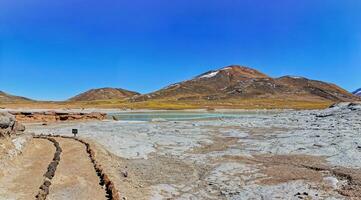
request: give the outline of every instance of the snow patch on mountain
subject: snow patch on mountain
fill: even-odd
[[[290,75],[286,76],[283,77],[286,77],[294,79],[306,79],[304,77],[300,76],[295,76]]]
[[[291,78],[296,79],[303,79],[303,77],[297,76],[290,76]]]
[[[218,71],[212,71],[214,72],[210,72],[204,75],[199,77],[200,78],[211,78],[215,76],[220,72]]]
[[[228,71],[226,70],[231,70],[233,68],[231,67],[226,67],[220,70]]]
[[[359,89],[352,93],[358,96],[361,96],[361,88]]]

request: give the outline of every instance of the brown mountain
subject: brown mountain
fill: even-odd
[[[92,89],[90,90],[73,97],[68,100],[73,101],[87,101],[100,100],[119,99],[124,99],[132,97],[136,95],[139,95],[139,93],[122,89],[116,88],[101,88],[97,89]]]
[[[31,101],[33,100],[24,97],[16,96],[8,94],[4,92],[0,91],[0,103],[9,103],[18,102],[27,101]]]
[[[307,100],[319,100],[342,101],[352,101],[356,97],[345,90],[333,84],[308,79],[301,77],[295,77],[287,76],[279,78],[272,78],[256,70],[243,66],[233,65],[217,70],[207,72],[189,80],[174,84],[150,94],[142,95],[132,98],[133,101],[141,101],[155,99],[184,100],[215,100],[226,99],[249,98],[275,98],[284,99]]]

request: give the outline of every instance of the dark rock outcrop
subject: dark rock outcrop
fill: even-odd
[[[15,116],[10,114],[6,112],[0,112],[0,137],[6,137],[17,134],[22,134],[25,129],[25,127],[16,120]]]

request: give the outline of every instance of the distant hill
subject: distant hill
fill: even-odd
[[[0,91],[0,103],[7,103],[22,102],[31,101],[33,100],[24,97],[16,96],[8,94],[2,91]]]
[[[92,89],[90,90],[73,97],[68,100],[71,101],[89,101],[100,100],[119,99],[124,99],[132,97],[136,95],[139,95],[139,93],[122,89],[116,88],[101,88],[97,89]]]
[[[334,84],[317,81],[301,77],[286,76],[279,78],[272,78],[261,72],[244,66],[232,65],[216,70],[207,72],[195,77],[195,78],[171,85],[155,92],[144,95],[137,96],[131,99],[134,101],[143,101],[155,99],[168,99],[180,101],[185,100],[219,100],[243,98],[277,98],[282,99],[311,100],[346,101],[351,101],[356,98],[350,93]]]
[[[359,96],[361,97],[361,88],[353,92],[354,95]]]

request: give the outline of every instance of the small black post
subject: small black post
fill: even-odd
[[[78,129],[72,129],[72,133],[74,134],[74,137],[76,137],[78,133]]]

